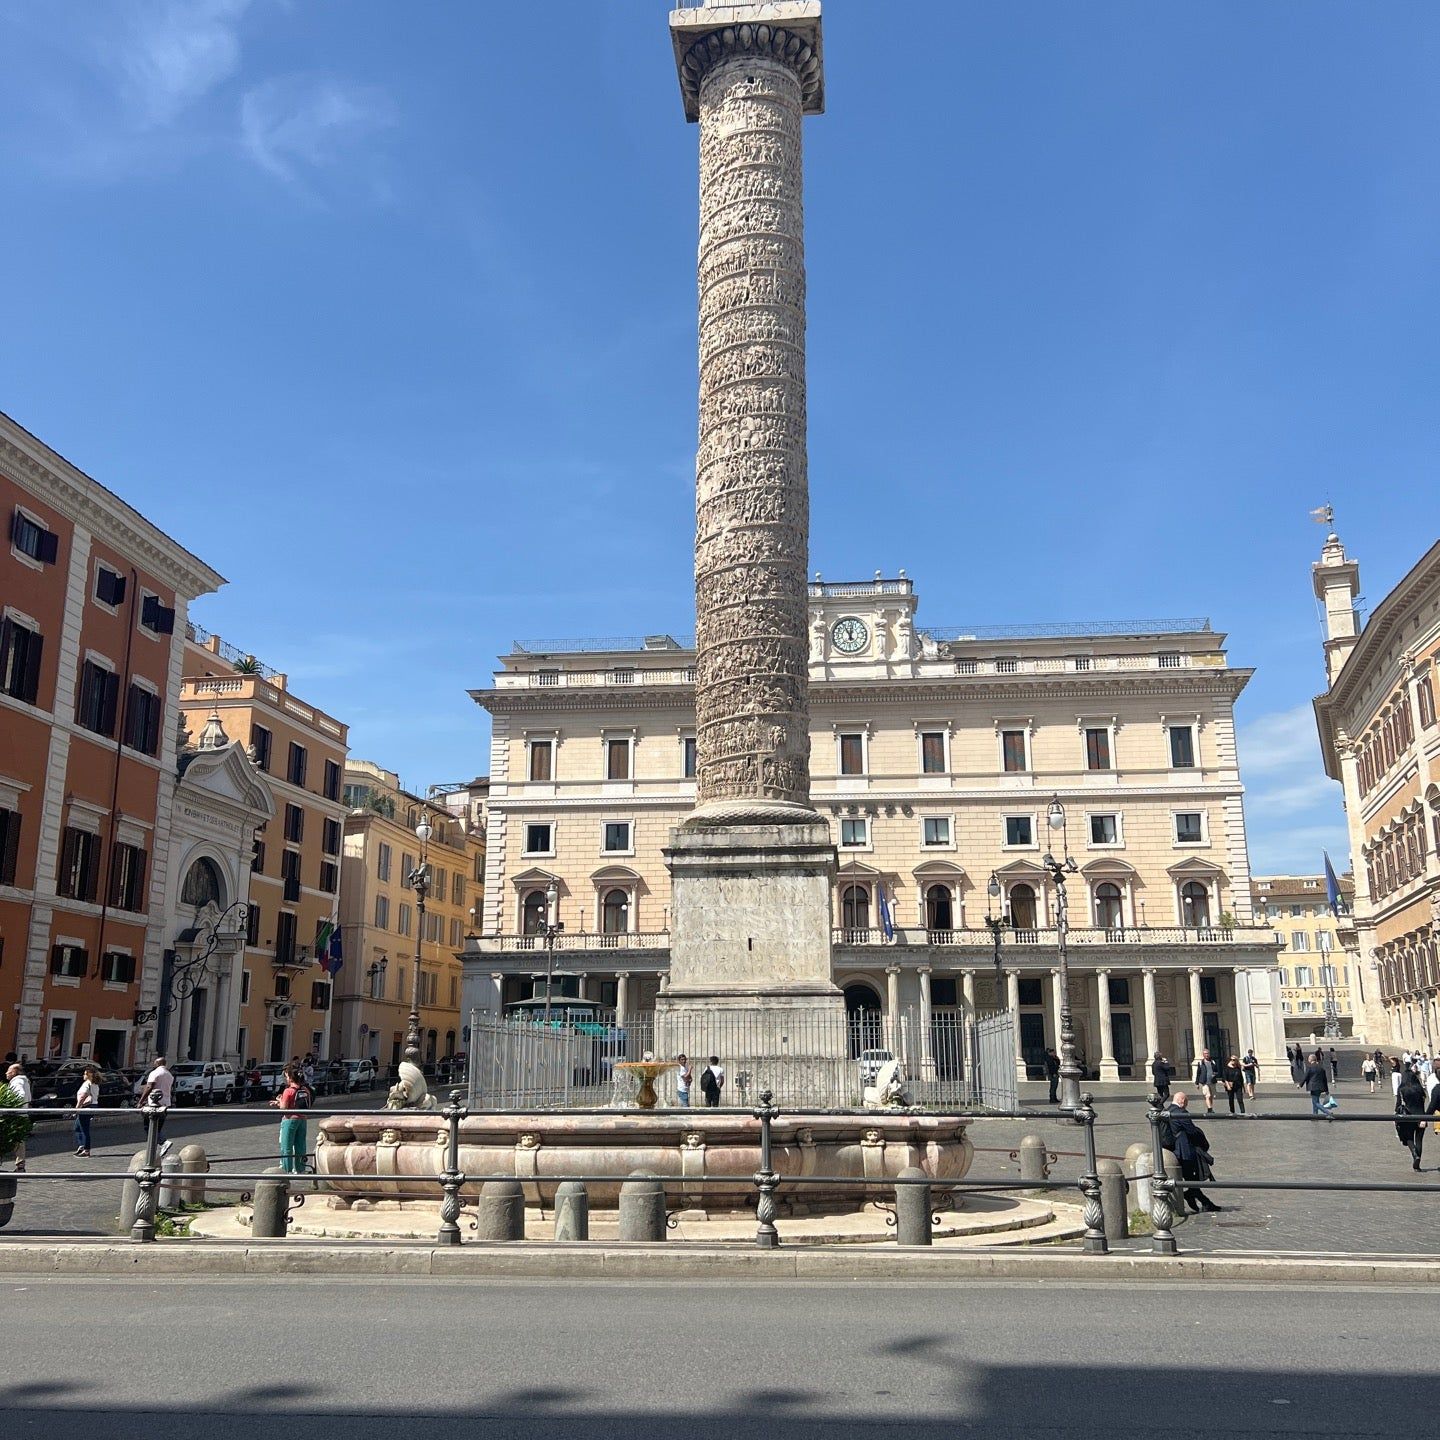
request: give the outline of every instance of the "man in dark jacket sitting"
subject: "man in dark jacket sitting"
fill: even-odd
[[[1173,1149],[1180,1164],[1183,1177],[1192,1182],[1210,1178],[1209,1143],[1204,1133],[1188,1113],[1188,1095],[1183,1091],[1176,1091],[1168,1112],[1168,1120],[1173,1142]],[[1197,1185],[1192,1183],[1184,1189],[1184,1198],[1192,1211],[1218,1212],[1223,1208],[1209,1199]]]

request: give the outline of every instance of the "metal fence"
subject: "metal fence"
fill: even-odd
[[[1014,1018],[1006,1011],[972,1022],[961,1009],[904,1010],[891,1017],[874,1011],[845,1015],[826,1010],[779,1012],[758,1007],[665,1015],[650,1013],[622,1017],[598,1008],[585,1017],[553,1016],[548,1026],[537,1012],[503,1016],[472,1010],[468,1059],[468,1101],[473,1108],[562,1108],[635,1105],[642,1078],[630,1065],[649,1056],[666,1062],[685,1052],[697,1081],[691,1094],[698,1105],[698,1077],[712,1055],[726,1070],[726,1104],[748,1105],[767,1088],[785,1105],[833,1108],[861,1105],[892,1059],[901,1062],[905,1098],[921,1106],[1010,1109],[1016,1104]],[[677,1101],[677,1067],[664,1071],[654,1082],[661,1105]]]

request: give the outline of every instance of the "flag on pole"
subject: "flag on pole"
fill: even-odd
[[[1338,879],[1333,868],[1328,852],[1322,852],[1324,856],[1327,900],[1333,917],[1339,917],[1342,900]]]
[[[890,902],[887,899],[884,886],[882,884],[877,886],[879,913],[882,931],[887,940],[893,940],[895,935]]]
[[[341,926],[337,924],[332,927],[329,939],[329,958],[328,973],[333,977],[343,965],[342,934]]]
[[[319,920],[316,925],[314,952],[317,961],[322,961],[327,952],[330,934],[334,927],[332,922],[328,920]]]

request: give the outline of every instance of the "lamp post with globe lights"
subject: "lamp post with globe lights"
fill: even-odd
[[[1051,831],[1059,833],[1061,858],[1057,858],[1048,846],[1041,862],[1055,888],[1060,993],[1061,993],[1059,1050],[1060,1056],[1060,1103],[1062,1108],[1073,1110],[1081,1104],[1080,1086],[1081,1072],[1076,1055],[1068,971],[1068,910],[1065,877],[1078,872],[1078,865],[1068,853],[1065,810],[1056,794],[1047,808],[1047,823]]]
[[[553,959],[555,939],[564,927],[558,916],[559,891],[556,880],[552,877],[549,881],[544,892],[545,904],[545,920],[541,931],[546,949],[546,988],[544,1018],[544,1026],[547,1031],[551,1023],[551,999],[553,984]]]
[[[407,883],[416,893],[417,920],[413,972],[412,1005],[408,1020],[404,1057],[409,1063],[419,1066],[421,1061],[420,1007],[421,1003],[421,947],[425,924],[425,907],[430,884],[427,846],[433,832],[428,818],[422,817],[414,832],[420,844],[419,864],[407,877]]]
[[[993,871],[987,886],[987,911],[984,922],[992,937],[994,958],[994,965],[997,981],[1002,970],[1001,953],[1001,938],[1006,919],[1004,913],[994,914],[994,907],[1001,894],[1001,886],[996,873]]]

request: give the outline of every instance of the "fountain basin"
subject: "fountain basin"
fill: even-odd
[[[621,1179],[638,1170],[687,1183],[667,1189],[670,1207],[703,1210],[744,1209],[754,1185],[707,1185],[706,1180],[751,1180],[760,1165],[760,1122],[743,1111],[625,1111],[601,1115],[546,1111],[527,1115],[474,1114],[460,1121],[460,1170],[470,1177],[461,1194],[474,1201],[485,1177],[513,1177],[523,1181],[527,1206],[550,1206],[561,1178],[586,1179],[591,1207],[616,1207]],[[812,1213],[859,1209],[867,1200],[894,1196],[891,1182],[905,1168],[918,1167],[938,1182],[964,1179],[974,1155],[963,1118],[884,1110],[857,1115],[786,1115],[772,1122],[772,1165],[782,1179],[824,1175],[872,1183],[864,1187],[782,1186],[777,1197],[782,1213]],[[330,1116],[320,1124],[315,1164],[328,1189],[349,1201],[437,1199],[449,1132],[439,1115],[398,1112],[392,1116]]]

